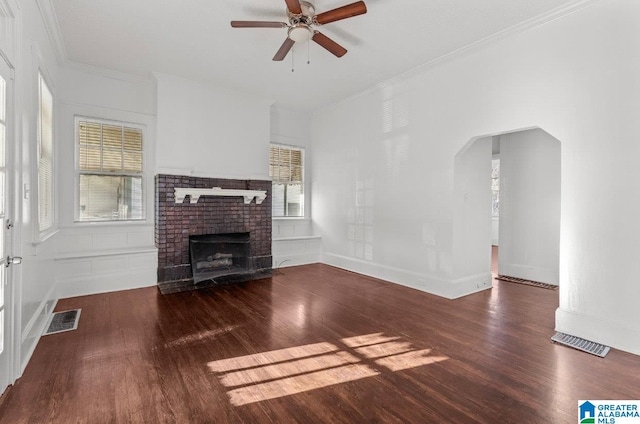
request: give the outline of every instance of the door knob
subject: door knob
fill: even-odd
[[[8,267],[13,264],[13,265],[17,265],[22,263],[22,259],[24,258],[17,256],[13,257],[7,256],[6,261],[6,267]]]

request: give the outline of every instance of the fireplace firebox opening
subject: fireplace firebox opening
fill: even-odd
[[[250,259],[250,233],[209,234],[190,236],[189,243],[190,257],[194,283],[210,280],[226,276],[250,273],[254,271]]]

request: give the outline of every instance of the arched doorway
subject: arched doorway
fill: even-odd
[[[498,274],[554,285],[559,285],[560,205],[560,141],[538,127],[473,138],[456,156],[455,173],[454,256],[459,273],[468,275],[491,270],[491,252],[499,251]],[[491,185],[492,160],[500,158],[499,201],[499,215],[495,216],[495,194]],[[498,249],[494,248],[496,223],[498,227]]]

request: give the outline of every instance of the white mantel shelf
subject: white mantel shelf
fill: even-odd
[[[256,204],[261,204],[266,197],[266,191],[256,190],[247,190],[225,189],[218,187],[214,187],[209,189],[203,188],[174,188],[175,200],[176,203],[182,203],[187,195],[190,197],[190,204],[196,204],[201,196],[239,196],[244,198],[244,204],[250,204],[254,197],[256,200]]]

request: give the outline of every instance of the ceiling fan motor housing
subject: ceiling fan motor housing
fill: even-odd
[[[288,31],[288,37],[297,43],[309,41],[313,36],[313,31],[311,27],[313,23],[313,18],[315,15],[315,9],[313,5],[306,1],[300,1],[300,6],[303,13],[298,15],[292,13],[287,8],[287,13],[289,18],[290,24]]]
[[[296,42],[305,42],[311,39],[313,35],[313,31],[308,24],[301,23],[297,23],[299,24],[294,24],[289,27],[288,32],[288,37],[292,40]]]

